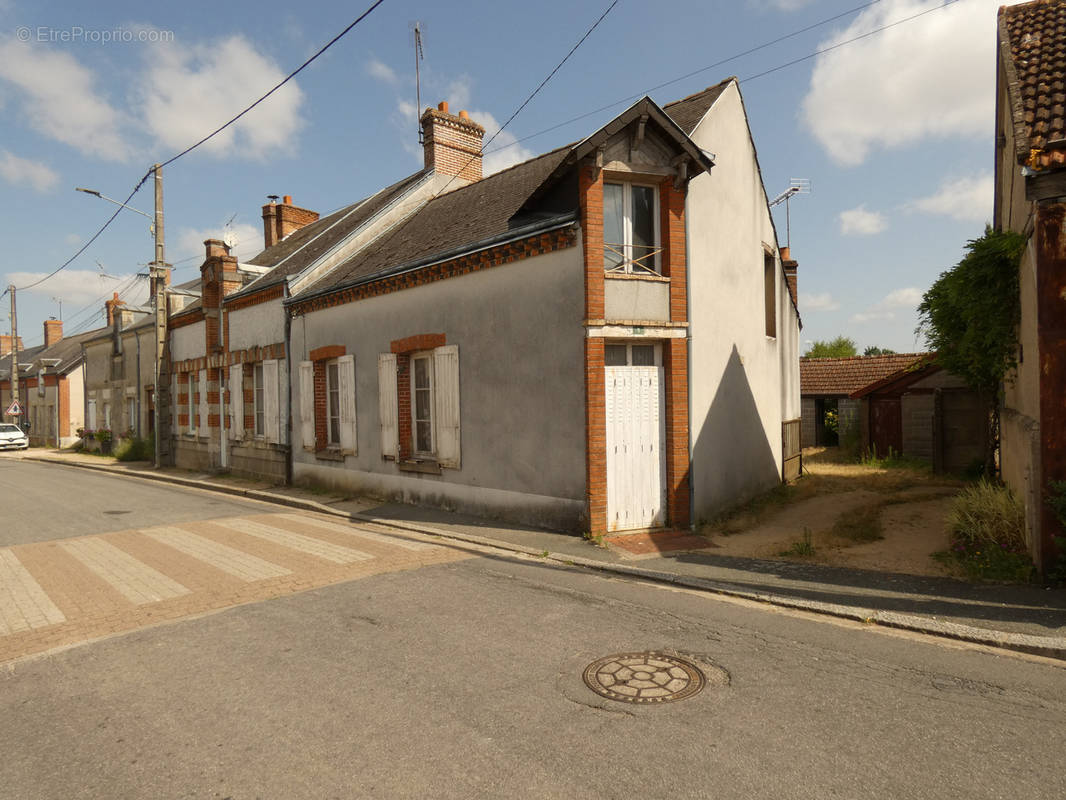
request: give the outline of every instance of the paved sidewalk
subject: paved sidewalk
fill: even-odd
[[[652,552],[637,557],[618,549],[605,549],[579,537],[402,504],[378,503],[368,498],[346,498],[295,487],[273,487],[263,483],[224,476],[200,475],[168,468],[159,471],[146,464],[121,464],[98,457],[36,450],[22,457],[110,471],[230,493],[360,521],[384,524],[414,532],[442,536],[456,542],[491,547],[543,558],[549,562],[580,566],[719,593],[797,609],[1066,659],[1066,590],[1024,585],[978,585],[947,578],[933,578],[787,562],[715,556],[712,550]]]

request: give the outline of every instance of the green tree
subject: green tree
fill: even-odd
[[[998,404],[1000,388],[1017,366],[1017,328],[1020,318],[1018,268],[1026,243],[1026,238],[1017,233],[994,231],[987,226],[984,235],[967,243],[966,254],[954,268],[942,273],[925,294],[919,308],[919,324],[917,332],[923,335],[930,350],[936,351],[936,362],[945,369],[963,378],[984,398],[989,410],[989,433],[985,464],[986,475],[994,474],[999,429]]]
[[[869,346],[865,348],[863,355],[866,356],[891,355],[897,352],[888,348],[882,348],[878,346]]]
[[[856,343],[851,339],[841,335],[830,341],[824,341],[818,340],[814,341],[805,353],[803,357],[822,358],[843,358],[857,355]]]

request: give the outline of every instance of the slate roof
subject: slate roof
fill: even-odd
[[[271,247],[264,250],[246,263],[274,268],[229,297],[266,288],[282,282],[287,275],[298,273],[334,248],[337,244],[414,184],[427,173],[423,169],[366,198],[343,208],[299,229]]]
[[[691,135],[712,105],[731,82],[737,79],[731,76],[715,85],[676,101],[666,104],[662,108],[677,124],[686,134]]]
[[[874,356],[858,356],[846,358],[800,358],[801,395],[851,395],[868,386],[929,358],[930,353],[912,353]]]
[[[511,220],[530,196],[568,155],[573,145],[568,145],[488,176],[476,182],[436,197],[392,231],[382,234],[373,244],[333,270],[310,289],[311,294],[364,279],[439,253],[445,253],[512,230]]]
[[[1014,127],[1017,160],[1035,169],[1066,166],[1066,0],[1038,0],[1030,3],[1001,7],[998,17],[1000,56],[1005,68],[1008,95]]]
[[[58,359],[58,365],[46,367],[47,374],[64,373],[81,361],[83,356],[82,343],[107,332],[108,328],[101,328],[65,337],[46,349],[43,345],[19,351],[19,363],[29,363],[45,359]],[[6,379],[10,369],[11,355],[0,358],[0,373],[4,373]],[[36,372],[32,367],[20,370],[20,378],[34,376]]]

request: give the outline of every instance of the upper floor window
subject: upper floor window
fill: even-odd
[[[765,318],[765,335],[772,338],[776,336],[776,319],[777,303],[776,280],[776,262],[774,256],[769,253],[764,253],[764,296]]]
[[[656,187],[640,184],[604,182],[604,251],[605,269],[610,272],[645,274],[660,274],[660,254],[658,200]]]

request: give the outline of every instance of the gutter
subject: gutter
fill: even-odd
[[[390,269],[376,273],[285,300],[284,305],[288,306],[340,291],[438,264],[504,244],[527,238],[536,233],[544,233],[567,227],[577,222],[577,212],[568,212],[562,215],[543,220],[488,237],[479,241],[419,259],[403,263]]]

